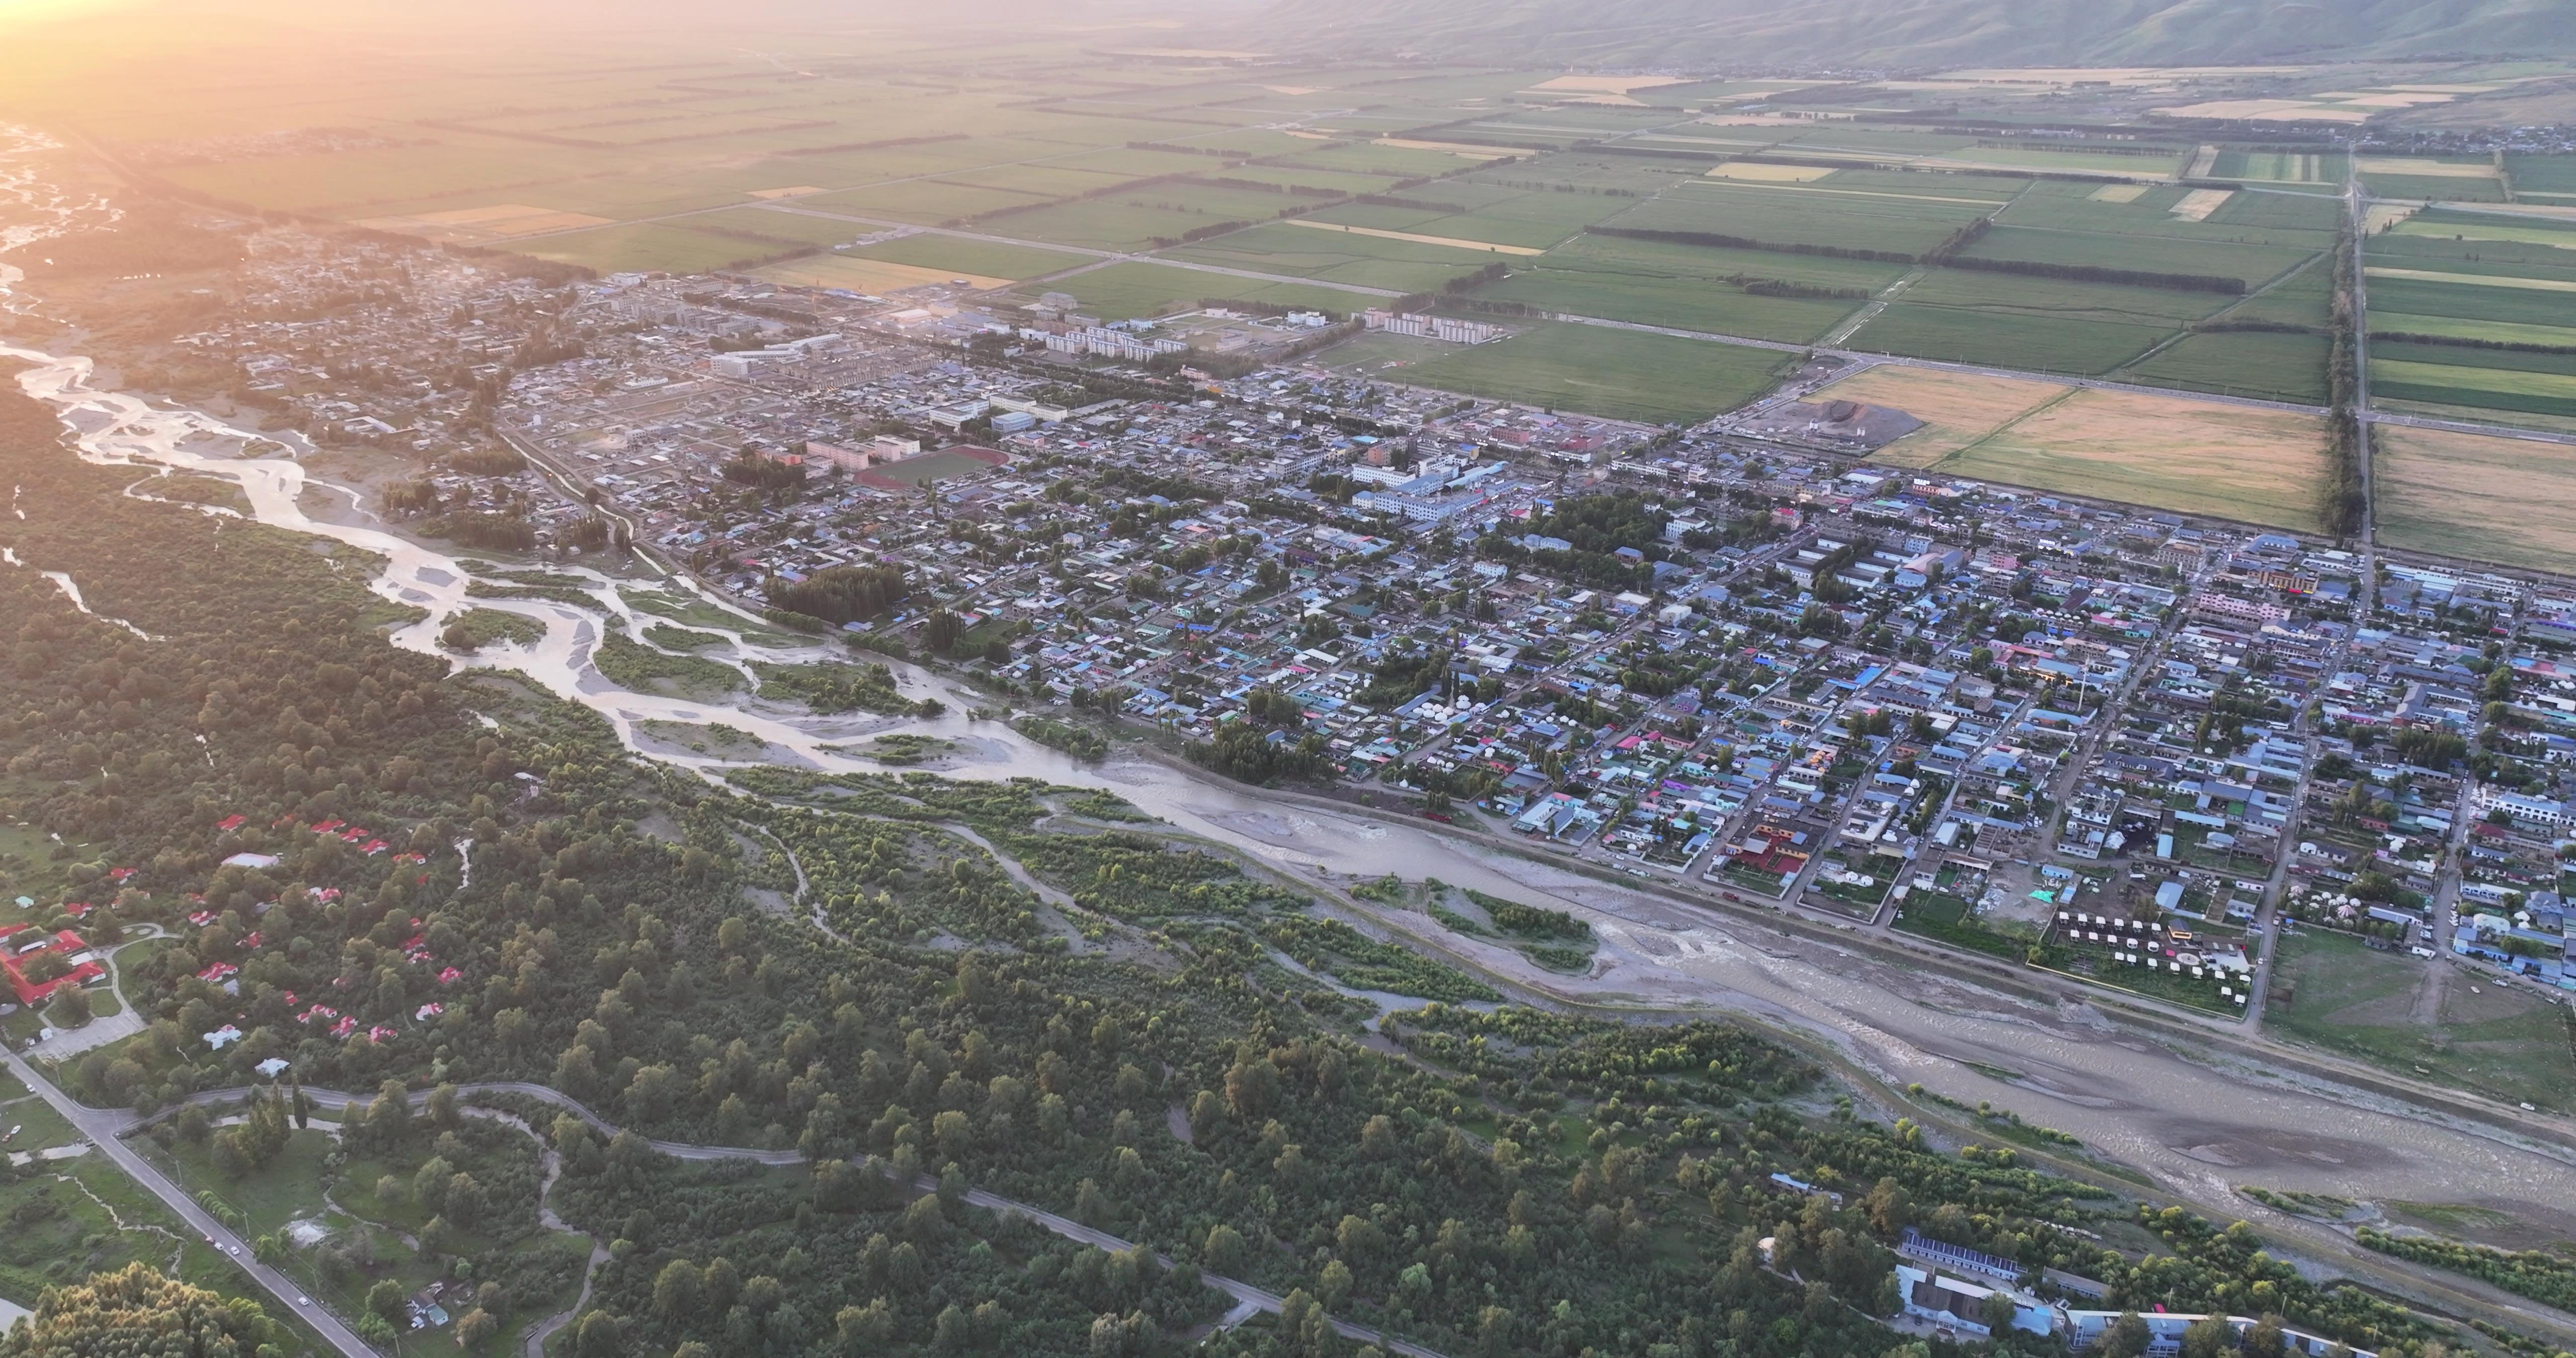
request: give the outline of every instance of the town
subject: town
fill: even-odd
[[[1180,742],[1211,771],[1256,783],[1288,781],[1497,836],[1713,901],[1778,910],[2050,971],[2206,1016],[2260,1017],[2278,929],[2333,931],[2395,956],[2451,956],[2550,993],[2571,987],[2557,852],[2576,792],[2576,583],[2368,555],[2346,544],[1916,472],[1867,460],[1910,416],[1801,395],[1843,373],[1815,358],[1772,397],[1692,428],[1636,425],[1349,376],[1312,360],[1319,347],[1376,329],[1474,345],[1479,329],[1392,312],[1265,314],[1238,303],[1105,327],[1057,293],[1021,306],[956,281],[877,296],[720,275],[571,277],[389,239],[262,232],[242,270],[265,303],[173,334],[158,378],[229,398],[328,447],[373,447],[398,469],[382,499],[399,524],[479,550],[616,567],[641,551],[796,629],[842,631],[854,651],[942,663],[994,693]],[[672,656],[715,638],[664,627],[634,642]]]

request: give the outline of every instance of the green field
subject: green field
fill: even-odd
[[[2576,416],[2576,375],[2460,363],[2437,363],[2381,358],[2375,351],[2370,362],[2372,390],[2391,399],[2437,402],[2512,411]],[[2483,351],[2461,350],[2464,356],[2486,357]],[[2428,346],[2406,346],[2411,352],[2424,352]]]
[[[2468,972],[2450,976],[2433,1024],[2414,1020],[2418,995],[2432,968],[2408,956],[2374,951],[2355,938],[2313,930],[2282,940],[2264,1023],[2277,1034],[2371,1062],[2397,1073],[2465,1089],[2508,1102],[2528,1102],[2556,1112],[2576,1108],[2576,1068],[2565,1011],[2519,989],[2488,982],[2473,996]],[[2285,982],[2295,989],[2295,1002],[2284,1005],[2278,999]]]
[[[1508,399],[1647,423],[1691,423],[1743,404],[1769,387],[1787,356],[1771,351],[1573,324],[1542,323],[1510,338],[1478,346],[1459,348],[1401,371],[1401,381],[1492,399]]]
[[[2188,335],[2120,373],[2124,379],[2152,385],[2320,405],[2328,399],[2327,369],[2331,340],[2327,336],[2268,332],[2238,332]]]
[[[2369,318],[2372,333],[2420,334],[2462,339],[2534,344],[2576,348],[2576,327],[2545,326],[2408,314],[2372,306]]]
[[[511,245],[517,252],[540,258],[581,265],[604,273],[619,270],[657,270],[675,273],[694,273],[722,269],[804,248],[792,243],[724,235],[678,226],[647,223],[611,226],[533,239]]]
[[[2171,328],[2081,319],[2062,319],[2022,312],[1916,305],[1901,301],[1891,305],[1846,341],[1846,347],[1863,351],[2077,375],[2100,375],[2135,360]]]
[[[1750,185],[1708,180],[1688,182],[1607,222],[1621,228],[1710,233],[1758,241],[1913,254],[1926,252],[1987,209],[1981,204],[1933,201],[1946,187],[1937,176],[1921,176],[1908,197],[1881,196],[1890,190],[1843,190],[1831,185]]]
[[[2360,177],[2365,188],[2374,196],[2388,199],[2478,202],[2504,202],[2505,196],[2499,180],[2464,176],[2379,174],[2365,172]]]
[[[1567,314],[1611,318],[1682,329],[1799,343],[1816,341],[1862,304],[1859,300],[1766,297],[1749,294],[1734,284],[1697,277],[1595,269],[1560,269],[1543,265],[1514,271],[1504,282],[1478,290],[1477,297],[1521,304]]]
[[[1964,252],[1968,257],[2144,272],[2239,278],[2251,289],[2315,257],[2314,249],[2240,244],[2169,236],[2160,230],[2126,234],[2058,228],[2034,228],[1998,224]],[[2165,223],[2152,221],[2141,225],[2161,228]]]
[[[1320,230],[1283,223],[1272,223],[1167,252],[1173,258],[1240,269],[1405,292],[1432,291],[1495,260],[1496,255],[1457,247]]]
[[[2371,312],[2446,317],[2544,327],[2564,326],[2576,311],[2576,293],[2426,279],[2371,277],[2367,281]]]
[[[1194,308],[1201,300],[1213,298],[1265,302],[1283,306],[1324,310],[1336,314],[1350,313],[1387,300],[1377,296],[1292,283],[1271,283],[1150,263],[1132,262],[1111,265],[1047,283],[1042,290],[1061,291],[1078,298],[1086,312],[1107,320],[1129,319]]]
[[[852,256],[986,277],[1028,278],[1080,266],[1094,257],[953,236],[921,234],[847,251]]]

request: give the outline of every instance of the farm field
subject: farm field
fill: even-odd
[[[676,273],[693,273],[728,268],[752,260],[767,259],[804,248],[793,243],[725,235],[673,225],[648,223],[619,225],[544,237],[513,246],[521,253],[607,272],[619,269],[660,270]]]
[[[1691,423],[1744,404],[1769,387],[1787,356],[1773,351],[1568,323],[1540,323],[1507,339],[1452,350],[1402,371],[1401,381],[1490,399],[1503,397],[1612,418],[1649,423]]]
[[[1855,350],[2034,371],[2097,376],[2135,360],[2170,330],[2166,327],[2059,317],[2002,308],[1957,307],[1896,301],[1845,341],[1845,347]]]
[[[1904,410],[1928,426],[1880,450],[1874,460],[1985,480],[2297,529],[2314,528],[2316,495],[2325,470],[2323,417],[2168,397],[1963,374],[1876,368],[1829,386],[1819,394]]]
[[[2122,379],[2144,384],[2305,404],[2324,404],[2328,399],[2328,365],[2332,339],[2322,334],[2291,334],[2272,332],[2220,332],[2188,335],[2119,373]]]
[[[2374,464],[2378,534],[2391,546],[2553,571],[2576,570],[2576,448],[2501,436],[2377,425]]]
[[[755,269],[754,275],[769,281],[800,287],[838,289],[862,293],[891,293],[917,287],[943,284],[962,279],[980,290],[1008,287],[1012,279],[958,273],[874,259],[835,254],[822,254]]]
[[[1289,307],[1319,309],[1342,315],[1386,300],[1373,295],[1293,283],[1273,283],[1152,263],[1126,262],[1091,270],[1025,289],[1032,298],[1040,291],[1060,291],[1077,298],[1086,312],[1107,320],[1133,319],[1196,307],[1204,299],[1259,301]]]
[[[1607,317],[1661,326],[1762,339],[1804,343],[1816,341],[1863,303],[1859,300],[1758,296],[1730,282],[1687,274],[1661,274],[1597,268],[1555,268],[1540,260],[1497,284],[1478,290],[1476,297],[1576,315]]]
[[[958,274],[1026,279],[1092,262],[1093,256],[1009,245],[952,236],[921,234],[878,243],[847,252],[847,256],[881,260]]]
[[[1284,223],[1272,223],[1166,252],[1172,258],[1279,275],[1301,277],[1403,293],[1433,290],[1496,259],[1496,254],[1427,243],[1307,229]]]
[[[1900,410],[1923,422],[1923,427],[1879,449],[1872,460],[1913,467],[1928,467],[1995,432],[2009,422],[2069,392],[2068,386],[2043,381],[2002,378],[1881,364],[1831,384],[1820,392],[1817,399],[1843,399]]]
[[[2372,391],[2393,400],[2440,402],[2502,411],[2576,416],[2576,371],[2552,371],[2543,365],[2567,368],[2572,357],[2406,344],[2374,346],[2370,360]],[[2423,361],[2457,355],[2460,361]],[[2498,360],[2524,360],[2518,365]]]

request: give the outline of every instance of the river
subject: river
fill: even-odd
[[[1582,983],[1520,969],[1521,979],[1602,1002],[1743,1013],[1824,1036],[1858,1064],[1894,1085],[1912,1082],[1970,1104],[1982,1100],[2070,1134],[2220,1217],[2254,1216],[2326,1254],[2348,1251],[2340,1237],[2261,1210],[2232,1191],[2242,1184],[2355,1198],[2481,1205],[2576,1236],[2576,1157],[2337,1088],[2311,1086],[2250,1067],[2185,1059],[2079,1005],[2048,1005],[1620,888],[1431,831],[1306,808],[1131,755],[1089,765],[963,712],[983,699],[915,666],[894,667],[907,695],[938,698],[950,711],[939,718],[818,718],[746,695],[712,703],[625,690],[603,678],[589,659],[605,630],[637,615],[625,592],[644,587],[578,565],[545,568],[584,580],[592,604],[468,597],[469,572],[456,558],[380,527],[354,490],[355,513],[316,519],[301,503],[313,481],[297,458],[243,456],[252,439],[300,442],[92,385],[91,359],[0,345],[0,356],[26,364],[19,384],[60,411],[86,461],[185,470],[237,483],[259,522],[350,543],[385,560],[373,591],[428,614],[390,634],[393,644],[454,663],[501,668],[603,715],[638,754],[710,773],[729,763],[638,734],[643,722],[723,723],[767,743],[791,762],[822,770],[882,771],[836,748],[874,733],[906,732],[954,740],[960,753],[940,771],[965,780],[1027,776],[1110,791],[1176,826],[1298,877],[1425,877],[1582,909],[1602,931],[1604,966]],[[471,606],[507,610],[544,625],[542,641],[493,645],[462,661],[436,644],[445,619]],[[824,645],[761,646],[734,634],[743,659],[814,660],[835,653]],[[34,192],[0,146],[0,199]],[[0,265],[0,312],[24,314],[14,270]],[[1499,969],[1515,966],[1515,954],[1459,945]]]

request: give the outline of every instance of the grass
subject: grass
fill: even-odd
[[[887,714],[913,712],[919,706],[901,695],[890,670],[882,664],[853,664],[835,663],[791,665],[755,662],[754,669],[761,679],[758,695],[765,699],[801,703],[819,713],[866,711]]]
[[[2122,377],[2139,383],[2319,405],[2328,400],[2327,367],[2331,341],[2327,336],[2265,332],[2191,334],[2124,371]]]
[[[2023,312],[1990,312],[1952,307],[1915,305],[1900,301],[1890,306],[1845,342],[1850,349],[2036,371],[2098,376],[2138,358],[2171,328],[2078,319],[2060,319]]]
[[[1169,257],[1245,270],[1405,292],[1433,289],[1496,260],[1491,253],[1429,243],[1317,230],[1280,223],[1271,223],[1171,251]]]
[[[683,274],[703,272],[773,255],[799,247],[774,241],[746,239],[683,227],[648,223],[610,226],[510,243],[508,248],[534,257],[581,265],[603,272],[622,270],[657,270]]]
[[[2432,363],[2374,357],[2370,360],[2373,391],[2392,398],[2561,415],[2576,415],[2576,375],[2518,370],[2479,363]],[[2461,351],[2464,358],[2478,357],[2473,351]]]
[[[1771,351],[1567,323],[1541,323],[1509,338],[1449,352],[1402,371],[1405,382],[1490,398],[1505,398],[1638,422],[1688,424],[1742,405],[1771,386],[1787,356]]]
[[[1940,180],[1914,186],[1911,198],[1889,196],[1901,190],[1845,189],[1838,183],[1792,186],[1702,180],[1686,182],[1607,223],[1620,228],[1706,232],[1760,241],[1921,254],[1988,210],[1982,204],[1924,201],[1939,196]]]
[[[2308,931],[2282,939],[2266,1023],[2274,1033],[2371,1062],[2387,1069],[2501,1099],[2561,1112],[2576,1105],[2576,1063],[2565,1010],[2524,993],[2486,980],[2471,994],[2472,973],[2452,974],[2434,1024],[2414,1021],[2417,991],[2429,981],[2430,967],[2409,957],[2372,950],[2359,940],[2327,931]],[[2277,1000],[2284,981],[2295,987],[2295,1002],[2284,1005]]]
[[[742,674],[732,667],[694,655],[668,655],[635,642],[621,634],[612,633],[605,637],[592,656],[601,675],[625,689],[709,701],[746,686]]]
[[[136,1144],[191,1192],[213,1194],[235,1218],[245,1238],[279,1233],[295,1220],[324,1222],[336,1232],[367,1231],[372,1236],[376,1262],[372,1271],[339,1280],[323,1273],[312,1250],[293,1250],[281,1268],[316,1300],[348,1318],[362,1312],[365,1291],[381,1278],[394,1278],[410,1292],[440,1277],[440,1268],[405,1244],[395,1232],[417,1232],[428,1216],[407,1194],[388,1203],[372,1191],[379,1178],[391,1173],[406,1186],[431,1152],[426,1140],[391,1160],[352,1158],[340,1164],[334,1137],[318,1129],[295,1131],[277,1158],[253,1173],[229,1178],[215,1171],[206,1149],[179,1139],[166,1146],[149,1139]],[[501,1332],[488,1345],[467,1352],[475,1358],[499,1358],[519,1350],[518,1330],[570,1304],[573,1290],[567,1287],[503,1313]],[[512,1282],[510,1263],[530,1264],[548,1254],[565,1256],[549,1266],[560,1271],[589,1250],[577,1237],[542,1232],[506,1249],[497,1264],[500,1281]],[[407,1355],[458,1354],[451,1329],[404,1336],[394,1351]],[[476,1152],[450,1162],[491,1184],[489,1156]],[[467,1237],[468,1253],[479,1254],[492,1248],[490,1242]]]
[[[1091,260],[1090,256],[948,236],[916,235],[852,250],[849,255],[961,274],[1022,279],[1076,267]]]
[[[2089,205],[2095,208],[2140,216],[2139,229],[2107,230],[2038,229],[1998,224],[1966,251],[1968,257],[2151,272],[2240,278],[2251,288],[2315,257],[2312,249],[2239,244],[2200,238],[2176,238],[2163,234],[2175,224],[2192,225],[2167,213],[2141,211],[2140,205]],[[2018,215],[2019,204],[2003,215],[2008,222]]]
[[[532,644],[543,639],[546,629],[544,624],[534,619],[500,609],[476,607],[467,610],[451,620],[448,627],[462,630],[470,648],[477,648],[495,641],[505,641],[515,644]]]
[[[200,1241],[113,1164],[96,1154],[39,1166],[0,1186],[0,1217],[10,1224],[0,1235],[0,1296],[31,1307],[46,1287],[74,1282],[94,1272],[115,1270],[137,1260],[159,1271],[176,1267],[182,1279],[231,1297],[247,1297],[284,1324],[297,1325],[258,1289],[247,1287],[242,1275],[226,1258]],[[28,1120],[22,1109],[11,1109],[0,1116],[22,1124]]]
[[[1555,268],[1536,261],[1499,284],[1480,289],[1476,296],[1558,312],[1762,339],[1803,343],[1818,340],[1863,302],[1856,300],[1752,296],[1736,285],[1695,276],[1586,268]]]
[[[631,608],[685,624],[702,628],[719,628],[740,633],[748,640],[771,645],[794,645],[805,640],[771,630],[764,630],[760,624],[694,595],[665,593],[657,590],[625,588],[620,595]]]
[[[644,628],[643,639],[653,645],[669,649],[684,650],[703,650],[731,644],[723,637],[716,634],[654,622]]]
[[[2496,436],[2383,425],[2376,434],[2377,533],[2393,546],[2550,571],[2576,570],[2576,448]]]
[[[1337,314],[1348,313],[1386,300],[1372,295],[1289,283],[1270,283],[1140,262],[1110,265],[1047,283],[1042,290],[1061,291],[1077,298],[1085,312],[1107,320],[1130,319],[1195,308],[1202,299],[1211,298],[1268,302],[1285,306],[1323,309]]]

